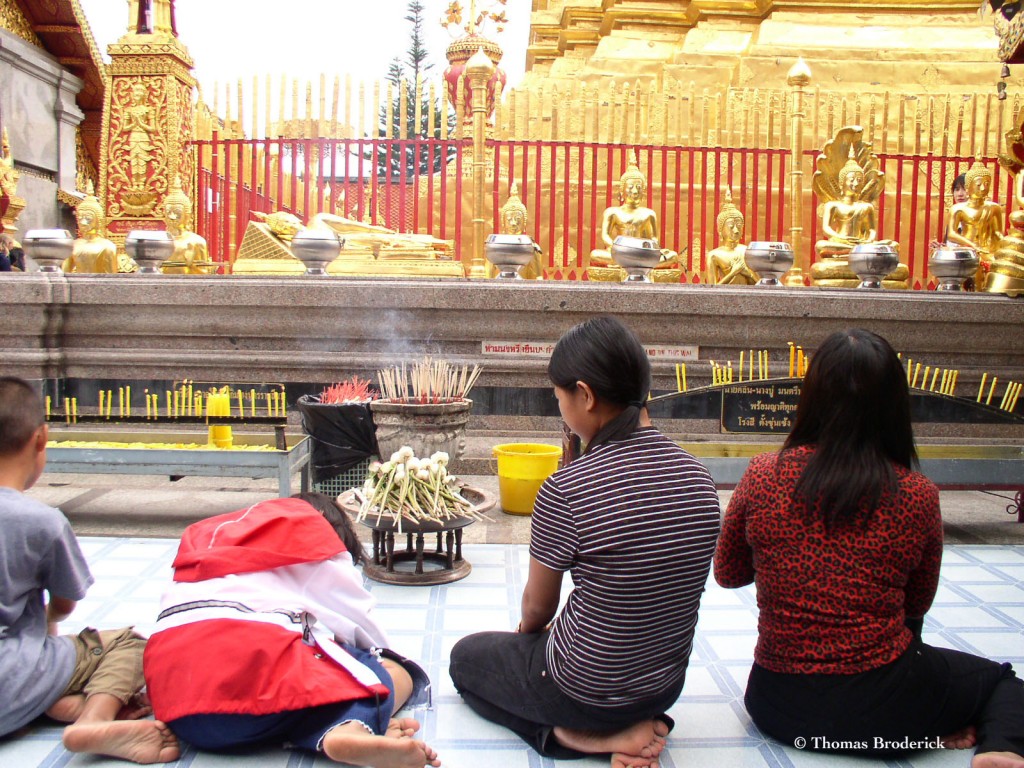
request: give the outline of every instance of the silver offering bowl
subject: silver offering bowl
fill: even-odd
[[[746,265],[754,272],[761,276],[757,286],[777,287],[781,285],[779,278],[791,269],[795,260],[795,256],[791,246],[786,242],[754,241],[747,246],[744,257]]]
[[[168,232],[160,230],[133,230],[128,233],[125,242],[125,249],[128,254],[139,266],[138,274],[160,274],[160,266],[172,256],[174,251],[174,241]]]
[[[41,272],[56,273],[61,273],[63,263],[72,255],[74,239],[69,231],[62,229],[38,229],[28,231],[22,239],[23,247],[27,255],[31,257],[39,264]]]
[[[534,241],[528,235],[514,234],[492,234],[487,237],[484,247],[484,254],[487,259],[499,272],[497,277],[503,279],[520,279],[519,270],[531,262],[536,251]]]
[[[304,229],[295,234],[291,242],[291,248],[293,255],[306,265],[306,275],[326,275],[326,267],[337,258],[344,244],[333,232],[310,229]]]
[[[848,260],[849,267],[862,281],[858,288],[865,289],[882,289],[882,280],[899,266],[899,257],[897,249],[890,244],[874,243],[863,243],[854,246],[849,255]]]
[[[969,247],[945,245],[937,248],[932,252],[929,263],[929,268],[932,274],[940,280],[936,290],[943,291],[962,291],[965,280],[975,275],[979,262],[979,258],[975,250]]]
[[[612,259],[627,272],[626,282],[652,282],[649,276],[650,271],[656,267],[661,259],[661,250],[658,241],[652,238],[640,238],[625,236],[616,237],[610,250]]]

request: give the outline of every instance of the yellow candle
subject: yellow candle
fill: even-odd
[[[939,393],[946,394],[947,386],[949,381],[950,375],[950,371],[947,369],[943,370],[943,371],[939,389]]]
[[[77,398],[72,398],[71,405],[72,403],[72,417],[74,422],[77,423],[78,412],[77,405]]]
[[[1010,403],[1008,405],[1008,409],[1011,413],[1015,411],[1017,402],[1022,389],[1024,388],[1024,384],[1018,383],[1017,385]]]
[[[793,378],[794,376],[795,352],[795,348],[793,342],[788,342],[790,354],[789,365],[789,378]]]
[[[273,415],[272,408],[272,402],[271,393],[268,391],[266,401],[267,399],[267,413],[268,417]]]
[[[912,377],[913,363],[912,359],[908,358],[907,363],[907,382],[909,387],[911,385]]]
[[[991,404],[992,397],[993,397],[996,385],[998,381],[998,377],[993,377],[989,390],[988,396],[986,400],[986,405]]]
[[[147,390],[145,394],[146,408],[146,418],[147,420],[151,419],[152,415],[152,402]]]
[[[287,413],[286,391],[282,389],[280,392],[280,407],[282,417],[286,417]]]
[[[732,361],[728,361],[727,378],[727,382],[732,384],[733,378],[733,368]]]
[[[797,353],[796,362],[797,360],[796,373],[797,377],[802,377],[803,375],[804,354],[801,346],[797,346]]]
[[[124,417],[124,390],[123,386],[118,388],[119,400],[119,417]]]
[[[987,377],[987,373],[983,373],[980,384],[977,398],[977,402],[981,402],[982,398]]]
[[[682,392],[682,386],[681,365],[677,363],[675,367],[675,370],[677,382],[677,392]]]
[[[167,418],[172,418],[172,395],[170,390],[165,390],[166,402],[166,412]]]
[[[686,368],[685,362],[682,366],[682,378],[683,392],[687,391]]]
[[[932,379],[930,384],[929,391],[934,392],[935,390],[936,382],[939,371],[938,367],[936,367],[933,372]]]
[[[256,396],[255,389],[250,389],[249,398],[250,396],[250,416],[255,418],[256,414]]]
[[[106,416],[109,420],[112,414],[112,390],[106,390]]]
[[[1000,410],[1005,410],[1010,395],[1013,388],[1013,381],[1007,384],[1005,389],[1004,394],[998,406]]]
[[[911,389],[917,386],[918,377],[920,373],[921,365],[920,363],[916,363],[912,380],[910,384]]]
[[[744,354],[745,354],[743,350],[741,350],[739,361],[739,380],[741,381],[743,380],[744,362]]]
[[[51,396],[47,395],[45,399],[46,418],[49,419],[51,415],[51,410],[52,400]]]
[[[69,398],[65,397],[64,400],[64,404],[65,416],[67,424],[70,425],[71,418],[70,403]]]
[[[764,350],[764,377],[762,378],[768,379],[770,376],[769,359],[769,355],[768,350]]]
[[[99,396],[98,413],[101,418],[104,414],[104,391],[99,389]]]
[[[176,389],[174,392],[174,398],[173,402],[174,406],[173,410],[173,414],[176,419],[179,415],[180,391]]]
[[[239,389],[237,392],[237,397],[239,413],[239,418],[244,418],[245,414],[244,405],[243,393]]]
[[[951,396],[955,396],[955,391],[958,380],[959,370],[954,370],[953,373],[952,378],[949,389],[949,393]]]
[[[749,371],[748,380],[754,380],[754,349],[749,350],[748,365]]]

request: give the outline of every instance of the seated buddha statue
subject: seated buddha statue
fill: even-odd
[[[716,221],[720,239],[720,245],[708,253],[707,283],[712,284],[752,285],[758,282],[759,276],[746,265],[745,258],[746,246],[740,243],[744,231],[745,219],[742,213],[732,201],[731,190],[727,189],[725,193],[725,201]]]
[[[862,129],[856,126],[841,128],[834,140],[827,143],[824,152],[818,156],[812,186],[819,199],[825,200],[822,210],[822,231],[827,236],[814,244],[818,260],[811,267],[812,284],[833,287],[858,287],[861,279],[849,268],[848,257],[854,247],[861,244],[875,243],[899,246],[895,241],[878,239],[875,202],[884,188],[884,176],[877,168],[877,159],[860,137]],[[909,269],[901,264],[882,281],[885,288],[904,289],[908,288]],[[845,155],[845,163],[838,165]],[[863,165],[857,160],[862,157]]]
[[[163,211],[166,230],[174,241],[174,250],[171,257],[162,264],[161,271],[166,274],[212,274],[218,266],[210,259],[206,240],[190,229],[192,208],[191,201],[181,188],[180,177],[176,177],[164,201]]]
[[[499,215],[502,234],[528,235],[527,231],[528,211],[520,197],[518,183],[513,182],[510,187],[508,200],[499,210]],[[536,279],[542,276],[542,250],[537,243],[533,242],[535,252],[533,260],[518,271],[521,278],[528,279]]]
[[[1010,231],[1003,236],[993,254],[988,273],[983,284],[978,286],[988,292],[1019,294],[1024,291],[1024,164],[1001,156],[1000,161],[1008,171],[1015,174],[1013,194],[1017,209],[1010,214]],[[1018,135],[1018,139],[1021,149],[1024,149],[1024,136]]]
[[[634,158],[619,179],[619,206],[610,207],[603,212],[601,238],[604,247],[592,250],[585,266],[591,279],[621,280],[625,273],[614,261],[611,255],[611,247],[618,236],[659,239],[657,216],[653,210],[640,204],[646,197],[647,181]],[[678,255],[674,250],[662,249],[661,260],[653,272],[664,269],[679,270]],[[593,270],[596,266],[600,271]]]
[[[966,174],[966,184],[967,200],[953,205],[950,212],[945,239],[951,243],[972,248],[978,253],[979,265],[975,278],[975,284],[978,290],[986,285],[986,275],[989,271],[996,251],[1003,236],[1004,207],[987,199],[992,183],[992,173],[983,165],[978,157]]]
[[[72,254],[65,262],[63,268],[66,273],[118,273],[118,258],[115,244],[103,236],[103,206],[93,194],[90,183],[87,196],[79,202],[75,209],[75,215],[78,225],[78,238],[74,240]]]

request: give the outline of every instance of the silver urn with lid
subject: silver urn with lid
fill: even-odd
[[[537,250],[535,243],[529,236],[522,234],[495,234],[488,235],[484,245],[484,254],[486,258],[498,271],[497,278],[502,279],[522,279],[518,272],[531,262]]]
[[[757,286],[777,287],[781,286],[779,278],[791,269],[795,260],[795,255],[790,244],[784,242],[762,241],[754,241],[747,246],[744,256],[746,265],[761,278]]]
[[[331,231],[312,229],[304,229],[295,234],[291,242],[292,254],[306,265],[306,275],[327,275],[326,267],[339,256],[345,242]]]
[[[893,245],[885,243],[863,243],[854,246],[849,255],[848,260],[849,267],[861,280],[859,289],[881,289],[883,279],[899,267],[899,255],[897,249]]]
[[[965,281],[975,275],[979,264],[979,257],[974,249],[963,246],[946,244],[937,248],[932,252],[929,262],[929,268],[932,274],[939,279],[937,290],[942,291],[962,291]]]
[[[62,273],[62,264],[72,256],[74,239],[70,232],[64,229],[35,229],[27,232],[22,239],[22,244],[26,254],[36,261],[40,268],[40,272],[55,273]]]
[[[641,238],[626,236],[616,237],[610,250],[612,259],[625,270],[627,275],[624,282],[652,282],[649,273],[657,266],[661,259],[661,249],[657,240],[652,238]]]
[[[174,240],[168,232],[161,230],[133,230],[128,233],[125,242],[125,249],[128,254],[139,266],[138,274],[160,274],[160,266],[174,254]]]

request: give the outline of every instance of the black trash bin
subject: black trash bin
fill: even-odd
[[[311,462],[314,490],[335,497],[351,487],[359,487],[364,483],[369,463],[378,453],[374,422],[368,403],[321,404],[319,396],[304,395],[298,399],[297,406],[301,415],[303,428],[312,440]]]

